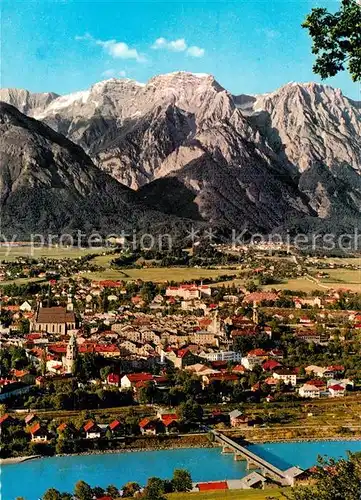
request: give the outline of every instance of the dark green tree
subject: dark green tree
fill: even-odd
[[[81,480],[76,483],[74,491],[74,494],[77,499],[78,500],[92,500],[93,498],[93,494],[92,489],[89,484]]]
[[[122,497],[125,498],[129,498],[134,497],[135,494],[140,491],[141,488],[140,487],[138,483],[134,482],[129,482],[125,484],[122,489]]]
[[[354,82],[361,81],[361,7],[356,0],[342,0],[340,10],[334,13],[329,12],[326,8],[314,8],[308,16],[302,26],[308,30],[313,42],[312,51],[316,56],[316,61],[313,67],[314,72],[320,75],[323,79],[334,76],[339,72],[343,71],[347,68]]]
[[[165,489],[164,481],[161,479],[157,477],[153,477],[149,478],[146,486],[143,493],[142,498],[144,500],[166,500],[164,495]]]
[[[285,496],[290,500],[308,500],[312,498],[312,500],[355,500],[361,498],[361,459],[360,454],[349,454],[347,459],[342,459],[338,461],[332,459],[326,461],[319,457],[319,464],[314,485],[301,487],[296,488]]]
[[[117,498],[119,495],[119,491],[117,487],[113,485],[108,485],[106,489],[106,494],[112,497],[113,498]]]
[[[183,469],[175,469],[173,475],[172,482],[174,491],[179,492],[186,492],[192,490],[192,479],[190,474],[187,470]]]
[[[185,422],[191,423],[200,421],[203,417],[203,411],[202,406],[190,399],[180,405],[179,408],[179,412],[182,420]]]
[[[51,488],[47,490],[43,496],[43,500],[61,500],[62,498],[62,496],[60,492],[54,488]]]

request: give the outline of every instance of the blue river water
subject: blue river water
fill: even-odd
[[[247,474],[245,462],[235,462],[232,455],[222,455],[219,448],[196,448],[192,449],[182,449],[82,456],[58,457],[38,459],[18,464],[5,465],[1,467],[1,500],[15,500],[19,495],[28,500],[38,500],[48,488],[53,487],[61,491],[72,492],[76,482],[81,479],[93,486],[97,485],[105,487],[111,483],[119,487],[129,481],[135,481],[144,484],[151,475],[170,479],[175,468],[184,468],[190,471],[194,481],[205,481],[241,478]],[[251,445],[250,449],[280,468],[285,469],[294,465],[307,468],[315,464],[319,455],[337,458],[345,456],[347,451],[361,451],[361,441],[332,442],[271,443],[267,444]]]

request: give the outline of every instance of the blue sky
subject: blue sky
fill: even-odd
[[[87,88],[96,82],[112,76],[133,78],[143,83],[156,74],[182,70],[213,74],[224,87],[235,93],[259,93],[271,91],[290,81],[320,81],[312,72],[313,59],[308,33],[299,26],[306,15],[316,4],[337,8],[336,0],[307,0],[189,1],[174,1],[163,2],[152,0],[127,2],[120,0],[1,0],[1,86],[24,88],[34,91],[52,91],[63,94]],[[353,83],[346,72],[324,83],[341,88],[346,95],[361,100],[360,85]]]

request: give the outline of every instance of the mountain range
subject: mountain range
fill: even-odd
[[[108,231],[132,228],[145,229],[156,224],[158,229],[176,230],[190,224],[217,228],[223,232],[246,229],[250,232],[293,231],[344,231],[361,226],[361,103],[346,98],[339,89],[313,83],[290,83],[271,93],[260,95],[231,95],[211,75],[177,72],[154,77],[144,85],[129,79],[112,79],[95,84],[88,90],[62,96],[52,93],[34,93],[17,89],[1,89],[0,121],[2,165],[0,175],[3,230],[10,228],[20,232],[76,229]]]

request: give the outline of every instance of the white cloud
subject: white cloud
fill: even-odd
[[[281,35],[281,33],[279,31],[271,29],[265,28],[264,29],[258,30],[257,31],[268,39],[270,40],[279,38]]]
[[[84,36],[76,36],[75,39],[79,41],[89,41],[94,43],[102,47],[107,54],[114,58],[127,59],[133,59],[139,62],[145,62],[146,60],[145,56],[141,54],[134,48],[129,47],[125,42],[119,42],[115,40],[104,40],[96,39],[87,32]]]
[[[197,46],[192,46],[188,48],[187,53],[189,55],[193,57],[197,57],[198,58],[203,57],[205,53],[205,49],[201,48]]]
[[[121,77],[125,77],[126,75],[126,71],[122,70],[118,72],[118,75]]]
[[[111,77],[115,76],[116,72],[116,70],[114,69],[108,69],[102,72],[101,76],[106,77]]]
[[[205,49],[195,46],[188,47],[186,40],[182,38],[174,40],[168,40],[163,37],[159,37],[161,38],[156,39],[151,48],[155,50],[167,50],[175,52],[185,52],[189,55],[193,57],[203,57],[205,53]]]
[[[185,39],[179,39],[171,41],[169,41],[163,37],[159,37],[154,43],[151,47],[153,49],[163,49],[178,52],[182,52],[186,50],[187,49],[187,45],[185,41]]]

